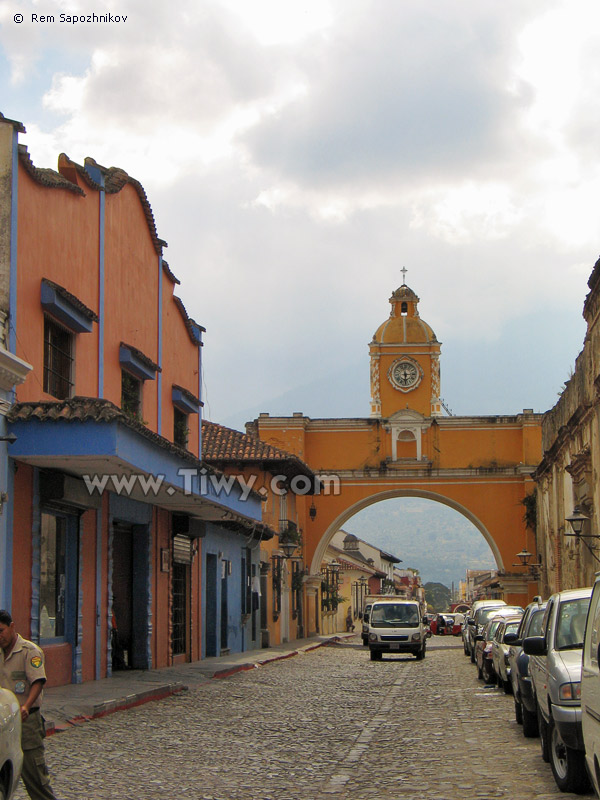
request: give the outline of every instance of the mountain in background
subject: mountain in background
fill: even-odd
[[[424,584],[426,603],[434,611],[439,613],[448,609],[452,600],[450,588],[443,584],[433,582],[429,582]]]
[[[457,588],[460,580],[464,580],[467,569],[485,570],[497,568],[491,549],[479,531],[460,513],[441,503],[420,498],[405,497],[392,499],[377,503],[360,512],[344,525],[344,529],[371,544],[402,559],[401,568],[413,568],[418,570],[423,583],[434,582]]]

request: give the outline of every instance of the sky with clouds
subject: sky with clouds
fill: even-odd
[[[190,314],[205,327],[205,412],[210,419],[239,427],[260,411],[328,416],[369,415],[368,341],[389,312],[388,297],[402,282],[401,267],[408,267],[407,282],[421,298],[420,311],[442,342],[442,396],[456,414],[516,413],[526,406],[542,412],[553,405],[581,347],[586,329],[581,316],[587,280],[600,251],[598,130],[600,119],[600,7],[597,0],[510,0],[497,4],[471,0],[183,0],[176,4],[131,0],[0,0],[0,111],[27,126],[22,139],[38,167],[55,167],[61,151],[80,163],[89,155],[105,166],[120,166],[144,185],[155,214],[159,236],[170,244],[164,255],[182,284],[177,288]],[[93,13],[120,17],[111,22],[59,21]]]

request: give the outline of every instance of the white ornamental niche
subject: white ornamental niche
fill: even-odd
[[[409,459],[422,460],[422,437],[423,431],[427,430],[431,424],[431,420],[425,417],[418,412],[410,409],[405,409],[394,414],[386,421],[385,429],[391,433],[392,445],[392,461]]]

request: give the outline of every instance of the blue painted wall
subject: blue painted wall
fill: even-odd
[[[216,655],[220,655],[221,620],[222,561],[231,562],[231,571],[227,580],[227,645],[230,653],[238,653],[254,648],[260,647],[260,626],[258,625],[257,642],[251,642],[251,619],[242,626],[242,558],[245,554],[246,547],[251,547],[247,537],[208,523],[206,536],[202,541],[201,549],[202,561],[202,627],[203,633],[202,658],[207,657],[206,648],[207,613],[216,613],[216,620],[213,626],[216,631]],[[205,594],[207,585],[206,574],[207,555],[211,554],[217,558],[216,602],[208,602]],[[255,542],[251,551],[251,561],[255,564],[258,572],[260,549]]]

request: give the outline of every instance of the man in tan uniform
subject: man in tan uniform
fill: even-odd
[[[51,788],[45,762],[43,741],[45,734],[40,708],[42,699],[43,687],[46,681],[43,651],[35,644],[21,637],[16,631],[11,615],[6,610],[0,610],[0,681],[2,686],[14,692],[21,706],[23,763],[21,777],[31,800],[55,800],[55,796]]]

